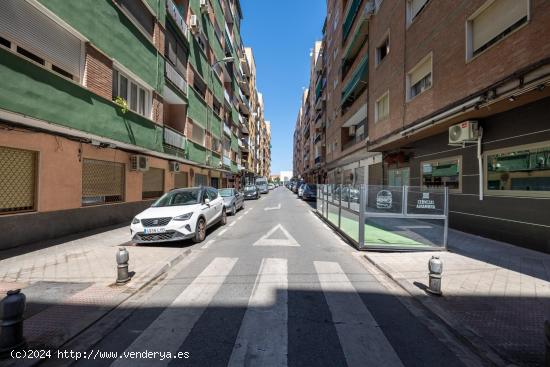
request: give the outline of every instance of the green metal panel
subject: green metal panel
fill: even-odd
[[[52,123],[153,150],[163,152],[163,131],[162,127],[147,119],[130,111],[123,114],[118,106],[76,84],[31,63],[5,50],[0,49],[0,74],[2,78],[0,85],[0,108]]]
[[[206,148],[196,143],[189,141],[188,144],[188,159],[192,160],[194,162],[201,164],[205,164],[206,162],[206,158],[207,152]]]
[[[214,136],[219,139],[221,139],[222,129],[221,125],[221,121],[217,115],[211,111],[210,118],[210,124],[211,128],[210,130],[213,136]]]
[[[231,161],[231,172],[233,173],[237,173],[239,172],[238,167],[236,163],[237,162]]]
[[[194,37],[191,37],[190,50],[189,57],[189,61],[193,66],[196,71],[206,80],[208,79],[208,75],[210,67],[210,65],[207,60],[206,57],[200,47],[200,46]]]
[[[218,101],[222,104],[224,103],[224,88],[221,82],[216,75],[212,75],[212,80],[211,91],[212,89],[214,95]]]
[[[234,152],[239,152],[238,139],[236,135],[234,134],[232,134],[231,137],[231,150],[236,151]]]
[[[238,126],[239,124],[239,113],[237,109],[233,106],[232,107],[232,121],[234,125]]]
[[[220,0],[213,0],[212,2],[214,10],[215,17],[217,21],[221,28],[225,23],[225,19],[223,13],[222,6],[221,8]]]
[[[198,93],[190,86],[188,89],[188,105],[187,116],[191,118],[193,122],[199,125],[204,128],[206,128],[206,117],[207,107],[206,103]]]
[[[54,13],[89,39],[91,43],[99,48],[102,52],[115,59],[158,91],[163,91],[161,82],[164,78],[159,78],[157,52],[152,42],[146,38],[114,4],[111,0],[83,0],[73,1],[68,4],[66,0],[38,0]]]
[[[221,159],[220,155],[217,154],[213,152],[212,154],[211,161],[211,167],[219,168],[220,166]]]

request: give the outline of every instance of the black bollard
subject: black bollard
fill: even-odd
[[[19,349],[25,346],[25,340],[23,334],[23,317],[25,309],[26,297],[19,289],[7,291],[7,295],[0,303],[0,356],[5,357],[9,357],[11,351]]]

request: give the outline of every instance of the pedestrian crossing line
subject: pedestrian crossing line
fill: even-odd
[[[369,366],[375,366],[402,367],[403,365],[401,361],[370,312],[362,301],[356,290],[343,271],[338,263],[333,262],[313,261],[324,294],[331,313],[344,355],[349,366],[363,366],[367,360]]]
[[[233,367],[248,365],[257,366],[286,366],[288,349],[288,292],[288,268],[287,259],[271,258],[264,258],[261,264],[247,309],[238,334],[228,366]]]
[[[227,230],[228,229],[224,229],[222,230],[216,234],[218,235],[216,236],[220,236],[224,234]]]
[[[234,221],[227,226],[230,227],[231,227],[235,225],[236,224],[236,220]]]
[[[202,247],[201,245],[201,249],[205,249],[207,248],[215,242],[215,240],[214,239],[207,241]]]
[[[126,350],[126,352],[141,352],[145,350],[162,351],[176,351],[183,343],[197,321],[217,293],[237,261],[237,258],[215,258],[200,274],[162,313],[146,330],[142,332]],[[153,363],[150,359],[118,359],[110,366],[148,366]],[[153,361],[155,366],[165,366],[170,363],[170,359]]]

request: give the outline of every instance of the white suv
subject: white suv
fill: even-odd
[[[206,236],[206,229],[217,223],[225,225],[227,220],[223,199],[213,187],[196,187],[194,188],[175,189],[165,194],[150,207],[136,216],[131,223],[132,242],[141,243],[176,241],[192,238],[194,242],[202,242]]]

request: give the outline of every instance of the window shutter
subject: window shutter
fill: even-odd
[[[26,1],[20,0],[2,0],[0,3],[0,35],[14,42],[24,48],[50,61],[55,65],[72,74],[80,78],[80,69],[82,52],[80,40],[35,7]]]
[[[476,51],[511,26],[528,15],[528,10],[529,0],[497,0],[472,20],[472,42],[473,50]]]
[[[416,66],[414,70],[410,73],[410,85],[412,86],[422,79],[427,75],[431,73],[431,69],[432,59],[431,57],[428,57],[420,64]]]
[[[148,171],[143,172],[143,185],[142,189],[143,193],[151,193],[148,196],[144,195],[144,197],[154,197],[153,192],[157,196],[161,196],[164,191],[164,170],[162,169],[150,167]]]

